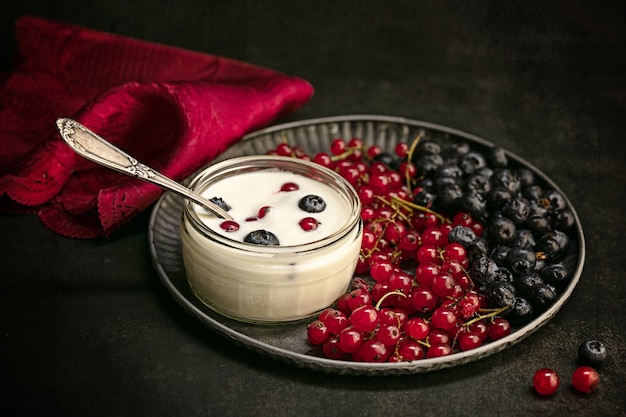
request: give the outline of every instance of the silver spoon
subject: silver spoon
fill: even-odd
[[[57,126],[63,139],[75,152],[92,161],[109,168],[159,186],[191,200],[208,210],[220,218],[234,220],[228,213],[217,205],[186,187],[143,164],[113,145],[78,122],[67,118],[58,118]]]

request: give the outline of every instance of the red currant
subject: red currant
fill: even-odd
[[[359,307],[366,305],[371,305],[372,301],[372,297],[369,291],[364,289],[360,288],[351,291],[347,300],[348,308],[352,311]]]
[[[419,312],[423,313],[427,313],[431,312],[436,308],[439,303],[439,299],[434,293],[431,289],[421,287],[417,287],[412,290],[412,296],[411,298],[414,309]]]
[[[353,310],[350,316],[350,321],[353,327],[358,330],[365,333],[372,332],[377,327],[379,322],[378,317],[378,312],[376,308],[370,305],[363,305]]]
[[[299,224],[302,230],[307,231],[312,231],[316,230],[321,223],[316,219],[312,217],[305,217],[299,221]]]
[[[572,376],[572,384],[576,390],[585,393],[590,393],[596,389],[600,382],[600,377],[598,373],[594,368],[587,366],[581,366],[575,370]]]
[[[322,345],[322,350],[325,356],[330,359],[337,359],[335,360],[341,359],[346,355],[341,349],[339,343],[339,338],[336,336],[330,336]]]
[[[292,182],[289,182],[285,183],[281,186],[280,191],[285,192],[289,192],[298,190],[299,188],[298,184]]]
[[[534,388],[536,392],[542,395],[550,395],[554,394],[557,390],[560,384],[560,380],[556,372],[549,368],[542,368],[537,370],[533,377],[532,383]]]
[[[324,152],[319,152],[314,156],[313,161],[318,164],[327,168],[331,168],[333,164],[332,158],[326,153]]]
[[[493,340],[497,340],[509,335],[511,332],[511,326],[508,320],[500,317],[496,317],[490,324],[488,333],[489,337]]]
[[[233,232],[239,230],[239,225],[236,221],[226,220],[220,224],[220,228],[221,228],[227,232]]]
[[[285,143],[282,143],[278,144],[275,150],[277,155],[282,156],[292,156],[293,152],[292,148],[289,144]]]
[[[428,336],[430,332],[430,328],[427,322],[423,318],[419,317],[415,317],[410,319],[403,325],[402,329],[405,333],[408,336],[415,340],[424,340]]]
[[[424,350],[421,345],[417,342],[413,340],[404,338],[406,339],[402,339],[398,342],[397,349],[398,354],[403,361],[410,361],[422,359],[424,356]]]
[[[386,324],[380,326],[376,333],[376,338],[386,346],[390,347],[395,346],[401,337],[401,333],[399,328],[394,324]]]
[[[307,337],[310,343],[317,345],[321,344],[329,337],[330,333],[327,327],[323,322],[319,320],[315,320],[308,325],[307,332]]]
[[[370,274],[373,279],[378,282],[387,282],[391,276],[395,268],[393,264],[388,261],[375,261],[370,266]]]
[[[447,331],[452,330],[456,326],[457,322],[457,318],[456,314],[452,311],[446,308],[438,307],[433,311],[431,319],[431,324],[435,327]]]
[[[474,349],[482,345],[483,339],[478,334],[471,331],[466,331],[460,333],[458,337],[459,348],[463,351]]]
[[[337,309],[328,308],[322,311],[318,317],[318,320],[324,323],[328,329],[331,334],[338,334],[342,330],[348,325],[348,319],[346,314],[341,311]]]
[[[330,151],[333,155],[339,155],[346,151],[346,144],[344,140],[339,138],[338,138],[331,140]]]
[[[363,334],[352,326],[348,326],[339,333],[339,346],[342,351],[346,353],[351,353],[356,352],[360,348],[364,341],[364,337]]]
[[[428,358],[432,358],[441,357],[449,355],[453,352],[451,346],[447,344],[431,344],[431,346],[427,349],[426,356]]]

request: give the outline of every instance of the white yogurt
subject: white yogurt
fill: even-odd
[[[333,303],[347,288],[352,278],[360,250],[362,229],[358,196],[352,187],[337,174],[316,164],[291,158],[271,156],[233,158],[208,168],[193,181],[191,187],[208,198],[219,196],[231,206],[229,213],[241,227],[235,232],[227,232],[220,227],[221,221],[194,204],[186,201],[181,226],[183,260],[188,280],[196,296],[208,306],[222,314],[240,320],[252,322],[276,322],[300,319],[311,315]],[[243,239],[248,232],[260,229],[271,231],[280,241],[280,246],[267,246],[244,243]],[[309,213],[298,208],[298,200],[309,194],[319,195],[326,203],[326,209],[319,213]],[[320,223],[315,231],[304,231],[298,224],[303,217],[315,217]],[[289,182],[298,184],[298,191],[279,191],[282,185]],[[260,207],[271,207],[264,217],[251,221],[246,220],[257,216]]]
[[[281,246],[301,245],[322,239],[339,230],[344,224],[350,213],[349,202],[335,190],[316,180],[284,170],[273,169],[268,171],[243,173],[215,183],[202,193],[205,198],[221,197],[231,208],[228,212],[239,226],[238,231],[228,232],[219,225],[224,222],[196,205],[196,210],[201,220],[210,228],[228,238],[243,242],[246,235],[253,231],[261,229],[272,232],[278,239]],[[315,195],[322,198],[326,204],[326,208],[318,213],[311,213],[299,208],[299,201],[308,195]],[[317,229],[306,231],[298,224],[301,220],[308,217],[315,219],[318,223]],[[283,184],[296,184],[299,189],[290,191],[280,191]],[[269,208],[262,218],[258,217],[259,210]]]

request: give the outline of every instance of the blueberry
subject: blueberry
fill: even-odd
[[[532,306],[529,301],[522,297],[516,297],[515,302],[510,310],[509,314],[507,315],[507,319],[513,324],[519,325],[529,323],[533,316],[533,310]]]
[[[537,261],[535,253],[531,250],[516,247],[511,249],[508,253],[505,261],[505,265],[512,271],[516,274],[522,274],[533,271],[535,267]]]
[[[468,212],[473,218],[478,219],[485,214],[487,202],[482,194],[475,190],[468,190],[463,196],[460,201],[460,205],[463,210]]]
[[[504,167],[508,165],[508,158],[503,148],[496,146],[489,150],[487,157],[490,165],[494,167]]]
[[[507,190],[515,196],[521,189],[521,183],[518,176],[516,172],[505,168],[495,171],[491,178],[493,185],[493,189],[499,189],[501,188]]]
[[[512,284],[501,282],[492,282],[487,288],[485,292],[486,301],[491,308],[501,308],[507,306],[513,306],[516,299],[515,289]],[[501,315],[507,314],[511,309],[507,309]]]
[[[301,199],[298,203],[299,208],[309,213],[317,213],[322,212],[326,208],[326,204],[324,200],[320,196],[314,195],[307,195]]]
[[[425,190],[421,190],[415,194],[413,201],[414,203],[422,206],[429,207],[433,204],[436,198],[437,197],[433,194]]]
[[[596,340],[587,340],[580,345],[578,351],[578,360],[581,365],[597,366],[606,360],[608,354],[606,347],[602,341]]]
[[[516,231],[516,227],[514,223],[509,219],[505,217],[499,217],[491,220],[487,226],[487,234],[490,240],[497,244],[505,244],[510,243],[514,239]]]
[[[531,231],[526,229],[517,229],[514,238],[512,245],[514,247],[525,249],[532,249],[535,245],[535,240],[533,235]]]
[[[566,234],[558,230],[554,230],[543,235],[536,243],[536,250],[543,253],[549,260],[557,260],[565,254],[569,245],[569,239]]]
[[[489,253],[489,244],[486,239],[481,237],[477,237],[470,245],[466,247],[467,253],[467,257],[472,263],[476,259],[485,256]]]
[[[514,284],[519,294],[524,297],[529,297],[532,293],[533,288],[537,285],[544,284],[543,280],[539,274],[534,272],[523,274],[516,277]]]
[[[502,210],[504,215],[510,219],[517,225],[521,224],[526,221],[530,214],[530,204],[527,199],[521,197],[517,197],[510,200],[503,206]]]
[[[562,263],[556,263],[547,266],[541,270],[541,275],[544,280],[548,283],[554,286],[558,289],[562,289],[567,286],[570,280],[570,272],[568,268]]]
[[[462,156],[460,162],[459,160],[459,165],[466,174],[470,175],[474,173],[487,165],[485,159],[482,154],[475,151],[471,151],[466,154]]]
[[[457,225],[451,229],[448,235],[448,241],[451,243],[458,243],[466,247],[472,244],[477,238],[474,230],[468,227]]]
[[[505,263],[506,258],[508,254],[511,249],[509,246],[503,245],[497,245],[490,251],[489,256],[495,261],[498,266],[503,266]]]
[[[469,274],[473,281],[474,281],[480,285],[487,285],[495,281],[496,277],[496,272],[498,268],[495,262],[490,258],[486,256],[482,256],[474,261],[470,267]]]
[[[548,284],[536,284],[531,290],[531,295],[530,293],[529,300],[535,309],[542,311],[549,307],[556,299],[557,295],[556,291],[553,287]]]
[[[225,211],[228,211],[232,208],[220,197],[215,196],[211,198],[208,200],[215,204],[219,207]]]
[[[244,237],[244,242],[258,245],[269,246],[277,246],[280,244],[278,238],[272,233],[268,231],[262,229],[260,230],[256,230],[249,233]]]

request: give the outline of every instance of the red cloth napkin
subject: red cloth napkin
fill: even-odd
[[[58,117],[72,117],[149,166],[176,180],[181,180],[208,162],[248,132],[264,127],[281,116],[302,106],[314,94],[311,85],[304,80],[267,69],[229,59],[146,42],[31,16],[23,16],[16,23],[16,33],[22,60],[0,88],[0,210],[16,212],[36,212],[47,227],[62,235],[78,238],[93,238],[111,235],[116,229],[152,204],[163,193],[160,188],[93,163],[74,153],[60,138],[55,122]]]

